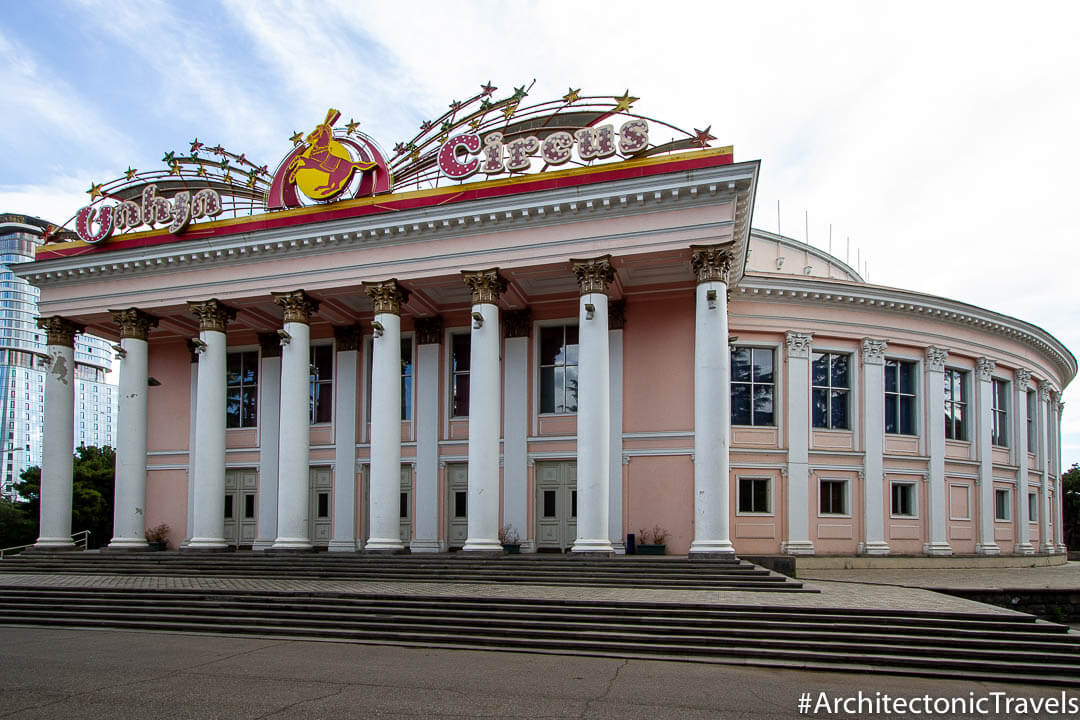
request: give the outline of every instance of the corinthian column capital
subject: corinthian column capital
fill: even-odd
[[[611,264],[611,255],[605,255],[600,257],[591,259],[571,259],[573,270],[577,278],[579,286],[579,294],[584,295],[594,293],[607,293],[608,284],[614,280],[614,269]]]
[[[948,357],[948,351],[934,346],[928,346],[925,351],[927,366],[930,371],[940,372],[944,372],[946,361]]]
[[[471,271],[461,271],[463,280],[472,293],[472,304],[497,304],[500,296],[507,289],[507,282],[499,273],[497,267],[485,270]]]
[[[996,361],[983,357],[976,360],[976,376],[979,381],[988,382],[992,381],[992,375],[996,366]]]
[[[1031,378],[1031,372],[1023,368],[1018,368],[1015,372],[1014,378],[1015,378],[1016,389],[1021,392],[1026,392],[1029,387]]]
[[[690,247],[691,253],[691,266],[696,278],[697,283],[712,282],[722,282],[727,284],[733,259],[733,255],[730,244],[704,246],[694,245]]]
[[[788,357],[795,358],[808,358],[812,339],[812,333],[803,333],[788,331],[785,337],[785,341]]]
[[[310,316],[317,311],[319,306],[319,302],[300,289],[287,292],[272,292],[275,303],[282,307],[285,323],[295,323],[310,324]]]
[[[216,299],[196,302],[188,301],[188,310],[200,320],[200,331],[215,331],[224,333],[228,322],[235,319],[236,313],[234,309],[227,306]]]
[[[378,282],[363,282],[363,290],[373,301],[375,314],[387,314],[400,315],[401,306],[408,302],[409,292],[398,284],[396,278]]]
[[[862,342],[862,360],[863,364],[867,364],[880,365],[884,364],[884,355],[887,348],[887,343],[885,340],[869,338],[864,338]]]
[[[74,348],[74,336],[85,331],[85,326],[58,315],[56,316],[37,318],[37,324],[39,328],[45,330],[47,335],[47,344]]]
[[[114,323],[120,326],[121,332],[121,338],[127,338],[147,341],[150,328],[158,326],[159,319],[134,307],[122,310],[108,310]]]

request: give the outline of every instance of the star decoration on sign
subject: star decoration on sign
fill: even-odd
[[[394,149],[395,155],[401,155],[405,150],[405,146],[403,142],[399,142],[394,145]]]
[[[481,101],[480,108],[481,111],[487,111],[493,105],[486,97]]]
[[[692,141],[700,147],[704,148],[708,146],[710,141],[717,139],[710,134],[711,125],[702,130],[695,128],[694,129],[695,136]]]
[[[433,124],[429,121],[425,120],[420,126],[421,132],[427,132],[431,128]]]
[[[623,96],[615,98],[617,102],[615,109],[615,112],[624,112],[629,110],[634,102],[640,99],[630,95],[627,88]]]
[[[224,182],[231,184],[233,183],[233,179],[231,173],[231,171],[227,171],[224,176],[223,178]]]
[[[448,132],[452,127],[451,121],[444,121],[441,126],[440,132],[444,134]]]
[[[517,103],[512,103],[503,108],[503,114],[505,118],[509,119],[513,115],[517,108]]]
[[[102,189],[103,185],[101,184],[96,184],[92,182],[89,190],[85,191],[92,196],[91,197],[92,201],[103,195]]]
[[[200,165],[198,169],[197,174],[199,177],[205,177],[207,176],[206,171],[204,166]]]
[[[175,161],[175,151],[168,151],[161,160],[165,163],[170,164]]]
[[[125,172],[124,170],[124,174],[127,180],[131,180],[137,172],[137,170],[132,168],[129,166]]]
[[[420,154],[420,153],[418,149],[414,149],[410,152],[410,156],[411,160],[415,161],[419,160]]]
[[[351,118],[346,125],[346,133],[351,134],[356,131],[360,123]]]
[[[463,104],[455,99],[449,106],[450,110],[454,113],[458,112],[462,108]]]
[[[179,162],[174,160],[170,165],[169,175],[180,174],[180,166]]]
[[[247,162],[246,155],[245,153],[241,153],[239,157],[237,159],[238,164],[246,164]]]
[[[481,118],[476,118],[469,122],[470,128],[474,130],[478,128],[481,123]]]
[[[568,88],[568,93],[562,97],[562,100],[569,104],[576,102],[580,97],[580,88],[576,89]]]
[[[212,152],[218,155],[224,156],[227,151],[220,144],[211,149],[211,153]]]
[[[190,149],[192,154],[198,153],[205,145],[199,141],[197,137],[191,142]]]
[[[489,96],[493,94],[498,88],[494,86],[489,81],[481,86],[482,94],[485,96]]]
[[[516,88],[513,97],[515,100],[519,100],[523,98],[528,94],[525,89],[524,84],[523,86]]]
[[[228,158],[223,158],[220,163],[220,167],[224,170],[228,170],[230,166],[229,167],[229,162]]]
[[[301,133],[294,131],[293,135],[290,136],[290,139],[293,143],[295,147],[301,144],[303,137]]]

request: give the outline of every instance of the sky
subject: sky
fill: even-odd
[[[112,180],[127,168],[157,169],[168,150],[185,151],[195,137],[274,166],[291,146],[289,135],[312,128],[332,106],[388,149],[488,81],[505,91],[534,82],[530,100],[547,100],[581,87],[584,94],[638,96],[634,111],[688,129],[711,127],[717,145],[734,145],[736,161],[762,160],[754,225],[828,248],[831,227],[834,255],[863,263],[869,281],[973,303],[1039,325],[1075,352],[1080,348],[1080,306],[1074,298],[1080,254],[1075,223],[1080,121],[1080,4],[1072,2],[710,2],[417,1],[143,0],[0,0],[0,212],[22,212],[62,223],[85,203],[90,183]],[[1063,464],[1080,463],[1080,381],[1065,390]]]

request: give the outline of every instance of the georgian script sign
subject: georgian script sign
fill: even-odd
[[[171,233],[177,234],[183,231],[191,220],[217,216],[223,211],[220,195],[212,189],[202,189],[193,194],[187,191],[178,192],[170,199],[157,196],[157,185],[150,184],[143,188],[140,204],[127,199],[115,205],[88,206],[79,210],[76,216],[76,233],[81,240],[95,246],[110,237],[114,231],[122,232],[143,225],[166,225]]]

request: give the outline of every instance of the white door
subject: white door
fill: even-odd
[[[236,547],[249,547],[253,544],[256,534],[256,516],[258,477],[256,469],[231,469],[226,471],[225,486],[224,533],[226,544]]]
[[[309,476],[310,495],[309,500],[309,518],[310,540],[315,547],[327,547],[331,536],[332,506],[332,468],[328,466],[310,467]]]
[[[448,512],[447,531],[448,548],[460,548],[465,545],[468,534],[467,500],[468,494],[468,476],[466,463],[454,463],[446,465],[447,487],[447,508]]]
[[[571,461],[536,463],[536,538],[537,548],[556,549],[564,551],[572,547],[576,539],[577,494],[576,483],[576,463]]]

